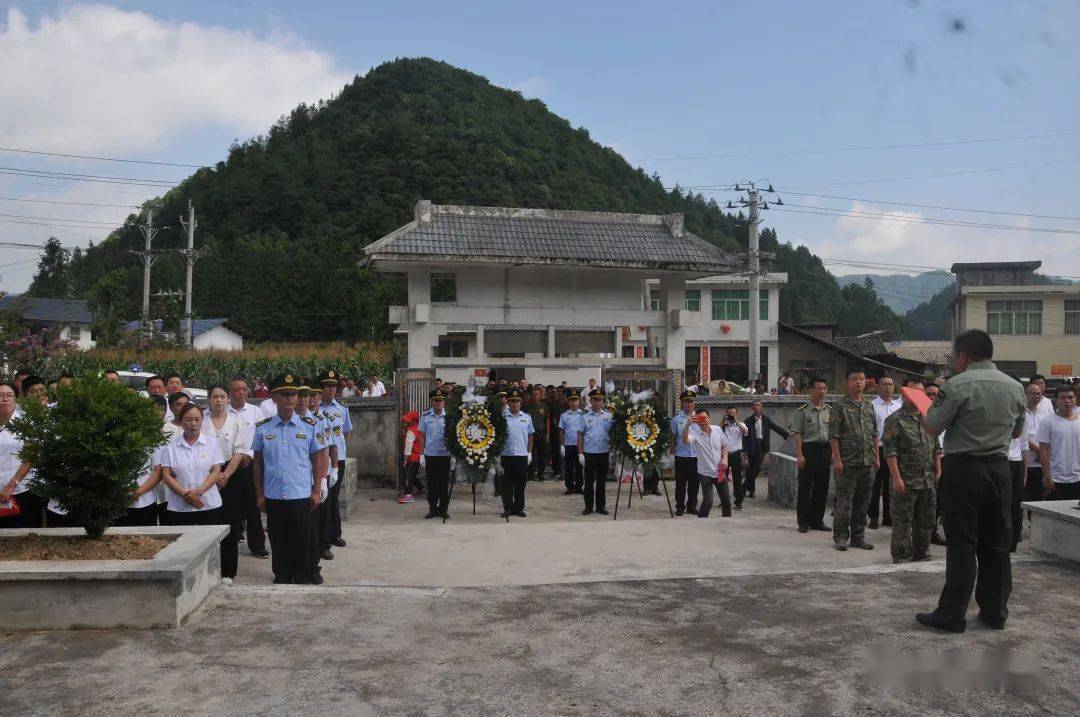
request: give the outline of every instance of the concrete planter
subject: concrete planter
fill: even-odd
[[[149,628],[178,627],[220,581],[220,541],[228,532],[228,526],[113,527],[108,533],[178,537],[151,560],[0,561],[0,614],[4,615],[4,629],[27,630],[54,629]],[[33,532],[41,535],[82,535],[84,531],[78,528],[6,530],[4,536],[14,536]]]
[[[1080,510],[1076,510],[1077,500],[1022,502],[1022,508],[1031,513],[1031,545],[1033,550],[1039,554],[1080,564]]]

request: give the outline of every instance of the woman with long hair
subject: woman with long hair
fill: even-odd
[[[227,525],[218,484],[223,461],[218,443],[203,433],[203,409],[195,403],[188,403],[180,409],[179,417],[182,431],[168,446],[162,461],[163,479],[169,491],[165,523],[169,525]],[[237,568],[237,543],[228,535],[220,542],[222,582],[231,583]]]

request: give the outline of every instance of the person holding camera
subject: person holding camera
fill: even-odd
[[[728,462],[731,472],[735,510],[741,511],[745,493],[743,474],[744,463],[743,438],[747,436],[749,432],[747,425],[738,419],[738,413],[736,407],[729,407],[726,411],[722,423],[722,428],[727,446]]]

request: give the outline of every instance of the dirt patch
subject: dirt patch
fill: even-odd
[[[0,560],[33,561],[106,560],[149,560],[175,539],[170,536],[155,537],[136,535],[107,535],[100,539],[94,540],[84,536],[57,536],[31,533],[26,535],[0,538]]]

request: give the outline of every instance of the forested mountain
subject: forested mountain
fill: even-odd
[[[940,291],[955,284],[955,275],[945,271],[931,271],[912,276],[905,274],[850,274],[836,277],[841,287],[850,284],[864,284],[868,278],[872,281],[875,291],[882,299],[885,304],[898,314],[903,314],[910,311],[920,304],[930,300]]]
[[[154,248],[179,248],[183,239],[176,220],[193,200],[198,220],[197,245],[210,249],[195,269],[194,307],[198,316],[226,316],[256,340],[309,339],[330,335],[346,339],[388,337],[386,305],[403,301],[405,287],[400,279],[356,269],[360,248],[410,220],[415,202],[423,197],[441,203],[658,213],[685,212],[687,227],[707,240],[734,252],[747,245],[745,222],[701,196],[666,190],[659,179],[631,166],[618,153],[591,140],[588,133],[550,112],[543,103],[492,85],[482,77],[430,59],[400,59],[381,65],[347,85],[338,96],[313,106],[300,105],[261,136],[233,146],[224,162],[198,171],[163,197],[155,215],[174,228],[160,233]],[[761,248],[777,252],[775,269],[790,272],[790,285],[781,292],[781,319],[792,322],[835,321],[846,334],[882,328],[901,334],[903,322],[864,285],[841,287],[807,249],[779,243],[774,231],[764,230]],[[101,244],[71,259],[64,273],[73,294],[107,306],[112,314],[135,318],[141,290],[141,267],[127,251],[143,245],[133,217]],[[153,291],[183,286],[183,265],[177,256],[164,256],[153,265]],[[35,287],[53,289],[51,276],[38,276]]]
[[[948,286],[937,293],[929,300],[920,304],[908,312],[904,317],[909,329],[911,338],[928,340],[939,339],[949,339],[951,335],[951,321],[953,300],[956,295],[956,290],[954,286]]]

